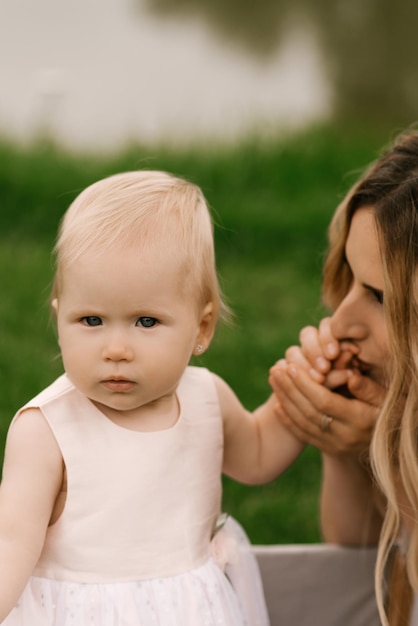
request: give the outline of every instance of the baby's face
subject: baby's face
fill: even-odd
[[[176,263],[169,255],[165,258],[155,251],[139,252],[130,248],[103,253],[87,252],[64,270],[60,296],[55,303],[59,341],[65,370],[75,386],[95,404],[104,414],[129,428],[148,429],[147,420],[153,415],[151,429],[165,428],[178,409],[175,394],[178,383],[199,340],[201,315],[190,290],[184,289],[184,279]]]

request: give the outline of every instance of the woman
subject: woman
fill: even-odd
[[[403,134],[378,160],[352,188],[335,213],[329,229],[329,250],[324,269],[322,298],[334,315],[323,320],[317,330],[309,326],[301,332],[301,347],[291,347],[271,372],[271,382],[279,401],[278,414],[282,422],[297,436],[323,451],[323,481],[321,499],[321,519],[325,540],[352,545],[379,543],[376,577],[377,596],[382,619],[386,624],[385,603],[393,625],[392,600],[396,599],[398,617],[408,624],[406,600],[391,590],[385,595],[384,570],[395,546],[401,546],[405,556],[408,579],[413,589],[418,592],[418,455],[417,427],[418,423],[418,131]],[[406,543],[401,541],[403,533],[407,538]]]

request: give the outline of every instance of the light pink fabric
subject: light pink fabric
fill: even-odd
[[[221,473],[223,449],[223,432],[216,390],[212,375],[204,368],[188,367],[178,389],[180,416],[174,427],[163,431],[139,432],[121,428],[108,419],[86,398],[76,390],[64,374],[25,407],[39,407],[49,424],[62,452],[68,476],[68,495],[62,515],[48,531],[44,548],[34,573],[18,605],[6,620],[4,626],[186,626],[251,626],[268,624],[261,590],[260,615],[252,613],[251,622],[245,617],[249,611],[243,608],[227,577],[211,555],[211,535],[221,505]]]

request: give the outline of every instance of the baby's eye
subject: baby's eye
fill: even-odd
[[[97,326],[102,325],[102,321],[100,317],[96,316],[86,316],[82,318],[81,319],[81,320],[85,325],[90,326]]]
[[[158,321],[155,317],[141,316],[137,321],[137,325],[146,328],[151,328],[155,326],[158,322]]]

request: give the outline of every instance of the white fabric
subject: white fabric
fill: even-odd
[[[207,563],[189,572],[175,576],[131,582],[96,584],[90,583],[86,584],[51,580],[43,578],[32,577],[21,601],[5,621],[3,626],[155,626],[203,626],[214,625],[243,626],[247,624],[242,617],[237,598],[231,586],[225,584],[225,575],[211,558]]]

